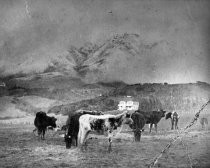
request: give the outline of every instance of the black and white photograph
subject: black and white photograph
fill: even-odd
[[[204,0],[0,0],[0,168],[128,168],[210,168],[210,41],[210,0]]]

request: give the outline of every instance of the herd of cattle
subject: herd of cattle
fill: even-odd
[[[109,114],[103,114],[102,112],[92,111],[80,110],[70,114],[69,115],[65,125],[60,128],[60,130],[65,130],[64,140],[66,144],[66,148],[71,148],[72,143],[77,147],[79,142],[80,148],[87,147],[87,137],[90,132],[101,135],[105,135],[108,137],[109,145],[109,151],[111,151],[112,138],[119,130],[116,128],[122,128],[122,124],[128,124],[134,133],[135,141],[140,141],[141,133],[144,129],[145,124],[150,124],[150,133],[153,125],[154,125],[157,133],[157,125],[161,118],[165,117],[165,119],[171,119],[171,129],[178,129],[177,123],[178,125],[179,116],[177,112],[170,112],[165,115],[166,111],[161,110],[148,112],[145,112],[138,110],[132,113],[125,111],[120,114],[115,115]],[[35,128],[32,132],[38,131],[39,138],[45,139],[45,133],[47,129],[58,129],[56,125],[57,118],[48,116],[45,112],[40,111],[36,113],[36,116],[34,122]]]

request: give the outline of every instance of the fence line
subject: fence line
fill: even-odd
[[[209,102],[210,104],[210,100],[208,100],[208,102],[204,104],[201,108],[195,115],[193,119],[184,129],[179,132],[179,135],[175,136],[175,138],[168,143],[165,147],[160,153],[158,156],[154,157],[153,161],[149,164],[149,166],[150,168],[156,165],[158,161],[162,156],[163,154],[167,152],[173,143],[179,139],[181,139],[182,138],[181,133],[186,133],[183,136],[187,133],[185,131],[193,125],[194,125],[197,120],[198,119],[201,112],[208,104]]]

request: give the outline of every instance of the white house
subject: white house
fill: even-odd
[[[125,100],[119,102],[118,106],[118,110],[122,111],[125,110],[138,110],[139,106],[139,102],[136,102],[132,100],[131,96],[127,96]]]
[[[121,111],[126,109],[126,102],[124,101],[120,101],[118,105],[118,110],[120,110]]]
[[[126,106],[127,111],[128,110],[132,110],[133,108],[133,106],[134,102],[132,101],[127,101]]]

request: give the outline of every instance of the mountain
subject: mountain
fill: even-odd
[[[75,70],[77,71],[79,76],[83,78],[84,82],[93,83],[101,81],[109,82],[114,81],[123,81],[127,83],[135,83],[141,81],[141,78],[149,80],[148,76],[154,76],[157,70],[162,64],[161,60],[164,58],[166,60],[169,53],[173,53],[171,48],[171,44],[164,40],[156,41],[147,41],[142,39],[140,35],[136,34],[129,34],[126,33],[122,34],[117,34],[107,40],[103,44],[95,46],[95,50],[91,50],[80,63]],[[163,68],[167,67],[166,64]]]
[[[1,78],[10,78],[17,77],[28,76],[45,73],[48,72],[58,72],[67,73],[74,77],[76,74],[74,67],[76,64],[74,60],[67,51],[60,51],[56,53],[50,53],[53,55],[36,56],[37,55],[30,54],[24,57],[24,59],[18,59],[15,61],[11,61],[8,65],[6,69],[5,66],[2,67],[0,75]]]
[[[40,49],[41,51],[33,53],[28,53],[28,55],[21,59],[11,65],[12,69],[8,68],[4,72],[8,75],[16,75],[14,76],[30,75],[39,73],[54,72],[58,72],[68,74],[74,77],[79,77],[84,81],[88,83],[93,83],[101,81],[109,82],[112,81],[123,81],[127,83],[136,83],[134,78],[139,78],[135,80],[138,81],[143,76],[144,79],[147,75],[154,75],[153,71],[160,61],[159,62],[159,58],[163,52],[170,53],[168,43],[164,41],[152,42],[146,41],[142,39],[140,35],[136,34],[129,34],[126,33],[122,34],[117,34],[110,38],[106,40],[101,44],[94,44],[90,42],[86,42],[84,45],[79,48],[74,46],[70,46],[67,50],[58,49],[56,52],[55,49],[48,48]],[[43,57],[40,56],[43,54]],[[152,63],[155,62],[155,65]]]
[[[58,55],[58,56],[50,60],[47,67],[46,68],[43,72],[45,73],[46,72],[65,72],[72,75],[73,76],[75,76],[75,73],[74,68],[76,64],[75,60],[69,55],[70,54],[66,52],[66,53],[62,55]]]
[[[1,73],[7,76],[10,75],[17,76],[30,75],[49,72],[58,72],[82,79],[85,83],[94,83],[102,81],[108,82],[117,81],[121,81],[132,84],[146,81],[151,82],[161,81],[165,79],[164,75],[168,74],[163,74],[160,79],[157,74],[161,74],[161,72],[169,69],[172,71],[169,65],[164,62],[171,62],[171,58],[175,58],[176,54],[173,44],[165,40],[153,41],[147,41],[137,34],[131,34],[125,33],[123,34],[117,34],[104,41],[103,43],[98,43],[94,44],[90,42],[86,42],[83,46],[79,47],[71,46],[66,50],[58,49],[44,48],[42,52],[30,53],[22,59],[12,63],[11,68],[1,68]],[[42,53],[44,57],[41,57]]]
[[[87,65],[92,66],[96,63],[99,63],[100,65],[101,60],[105,60],[105,58],[109,58],[108,57],[111,52],[115,52],[112,50],[119,50],[127,52],[134,56],[137,56],[135,55],[139,54],[138,47],[138,43],[137,39],[139,38],[139,35],[135,34],[130,34],[124,33],[126,34],[118,35],[118,34],[109,39],[103,44],[94,52],[93,52],[85,62],[84,65]]]
[[[45,46],[43,46],[31,53],[27,53],[26,55],[10,60],[6,63],[0,60],[0,76],[24,76],[49,72],[57,72],[70,75],[71,77],[80,78],[83,82],[88,83],[122,81],[129,84],[141,83],[145,82],[152,83],[154,82],[159,83],[165,81],[173,81],[177,82],[181,79],[184,80],[184,83],[195,78],[193,75],[187,75],[193,70],[184,68],[187,60],[182,60],[182,55],[188,53],[180,53],[176,42],[162,38],[159,40],[144,39],[142,35],[125,33],[123,34],[116,34],[100,43],[98,42],[94,43],[88,42],[84,43],[84,45],[80,47],[71,46],[67,48],[60,48]],[[202,75],[205,75],[204,71]]]
[[[102,44],[94,47],[94,51],[92,48],[88,54],[82,64],[79,64],[77,70],[78,74],[86,79],[90,78],[95,76],[95,79],[91,79],[87,82],[93,81],[91,82],[103,81],[104,75],[105,74],[112,69],[108,69],[113,67],[113,71],[117,69],[112,65],[117,61],[120,61],[122,67],[127,65],[122,65],[126,63],[126,59],[129,59],[129,57],[135,57],[139,55],[138,46],[138,41],[135,39],[139,37],[139,35],[135,34],[124,34],[122,35],[116,35],[111,38],[107,40]],[[100,81],[96,78],[98,78],[101,77]]]

